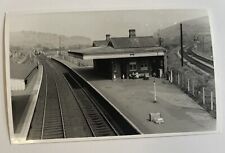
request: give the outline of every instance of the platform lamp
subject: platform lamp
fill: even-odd
[[[155,76],[156,78],[156,73],[153,73],[153,82],[154,94],[154,98],[153,102],[156,103],[157,101],[156,87],[156,83]]]

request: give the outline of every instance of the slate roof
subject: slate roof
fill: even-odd
[[[33,64],[19,64],[11,62],[10,63],[10,78],[14,79],[18,79],[25,80],[34,69],[37,65]]]
[[[134,36],[136,37],[111,37],[108,41],[106,40],[98,41],[94,41],[93,44],[94,47],[89,48],[85,48],[77,50],[70,51],[69,54],[82,59],[89,59],[94,58],[92,59],[109,58],[113,58],[128,57],[133,57],[154,56],[163,56],[166,51],[166,49],[158,45],[156,40],[151,36],[146,36],[138,37]]]
[[[109,41],[105,40],[96,40],[98,41],[93,41],[93,47],[106,46],[108,45]]]
[[[151,36],[146,36],[144,37],[130,37],[132,38],[126,37],[119,37],[111,38],[110,41],[109,45],[116,49],[131,48],[139,48],[156,47],[157,45],[156,40]]]

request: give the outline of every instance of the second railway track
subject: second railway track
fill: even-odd
[[[111,136],[118,135],[118,133],[117,132],[106,118],[104,115],[95,103],[93,99],[91,99],[87,92],[85,92],[84,88],[83,90],[80,84],[75,80],[71,74],[68,73],[64,75],[68,81],[68,84],[73,84],[73,88],[72,86],[71,89],[74,94],[74,96],[76,99],[90,128],[93,135],[93,136],[97,137],[98,136]]]
[[[195,65],[204,71],[212,75],[214,75],[214,70],[212,62],[206,62],[207,64],[204,64],[205,60],[202,60],[203,56],[202,58],[198,58],[193,55],[193,52],[190,52],[188,49],[188,52],[183,52],[183,55],[186,60]],[[197,58],[199,60],[194,59]],[[206,65],[209,64],[211,66]],[[195,58],[191,57],[194,56]],[[179,52],[180,54],[180,49]],[[199,62],[202,61],[204,62]]]
[[[187,54],[192,56],[208,64],[213,66],[214,64],[213,60],[206,58],[197,54],[198,53],[193,52],[191,48],[188,48]]]

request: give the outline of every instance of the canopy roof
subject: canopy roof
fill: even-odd
[[[119,58],[126,58],[135,57],[154,56],[163,56],[165,53],[166,49],[162,47],[156,47],[138,48],[130,48],[116,49],[109,46],[103,46],[101,47],[94,47],[83,49],[71,51],[69,53],[70,55],[83,59],[100,59]]]

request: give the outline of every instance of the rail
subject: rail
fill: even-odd
[[[110,123],[105,117],[104,115],[98,107],[96,107],[95,102],[89,98],[89,96],[84,90],[80,84],[74,79],[72,75],[68,73],[69,74],[65,75],[65,78],[76,100],[81,111],[84,116],[87,123],[91,131],[92,135],[96,137],[99,136],[109,136],[118,135],[117,131],[113,127]],[[72,83],[74,87],[75,84],[78,87],[75,92],[74,90],[70,84]],[[78,93],[79,95],[79,96],[77,95]],[[79,92],[80,90],[80,94]]]
[[[186,60],[195,65],[204,71],[214,76],[214,69],[211,67],[207,65],[202,63],[202,62],[199,61],[194,58],[191,57],[190,54],[192,55],[189,51],[187,52],[183,52],[183,56]],[[179,55],[181,51],[179,49]]]
[[[29,132],[27,138],[28,140],[33,139],[31,140],[40,139],[48,139],[61,138],[65,138],[66,134],[64,126],[64,122],[63,113],[61,105],[61,100],[59,94],[58,87],[57,83],[55,79],[53,79],[49,83],[49,79],[47,76],[52,72],[50,72],[45,69],[46,72],[44,84],[42,81],[42,87],[45,91],[38,97],[40,98],[36,105],[35,112],[33,116],[32,121]],[[51,86],[53,90],[48,90],[48,86]],[[53,98],[54,97],[51,96],[56,94],[57,96]],[[47,62],[45,66],[49,66]]]
[[[110,123],[117,131],[119,135],[132,135],[141,134],[141,131],[136,127],[117,109],[100,93],[87,81],[76,72],[75,71],[70,69],[66,64],[62,63],[55,59],[52,59],[55,61],[65,66],[73,77],[74,78],[78,81],[80,85],[83,89],[85,88],[89,93],[92,97],[94,97],[97,102],[98,103],[95,103],[101,110],[104,115]]]
[[[211,60],[199,55],[191,50],[191,48],[189,48],[188,51],[188,53],[195,57],[196,58],[211,65],[213,66],[214,64],[213,60]]]

